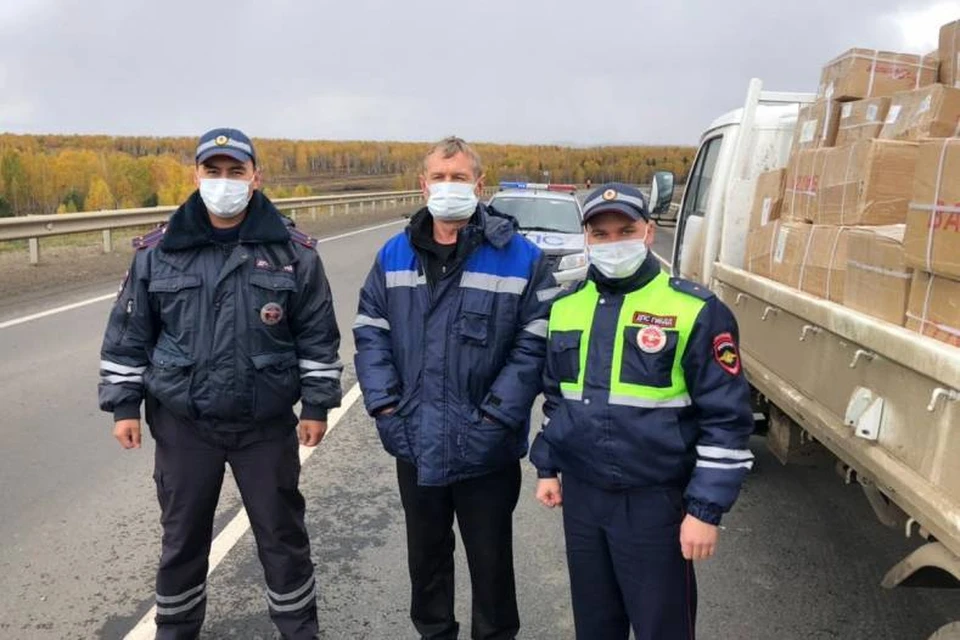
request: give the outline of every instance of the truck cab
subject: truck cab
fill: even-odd
[[[674,274],[707,285],[733,312],[740,326],[742,361],[758,407],[768,419],[767,445],[785,465],[814,448],[834,456],[846,482],[859,484],[880,522],[919,537],[923,543],[887,573],[882,586],[960,586],[960,353],[959,349],[744,270],[750,211],[759,174],[786,167],[801,106],[815,100],[811,94],[763,92],[759,79],[751,81],[744,107],[718,117],[703,134],[677,216],[671,268]],[[960,623],[952,623],[933,637],[960,637]]]

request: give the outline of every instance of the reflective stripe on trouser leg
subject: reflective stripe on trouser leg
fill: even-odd
[[[284,593],[278,593],[267,588],[267,600],[271,611],[279,613],[288,613],[301,611],[311,605],[315,604],[316,594],[316,583],[315,576],[311,575],[305,583],[297,589]]]
[[[206,599],[206,582],[193,588],[176,595],[169,596],[156,593],[157,616],[171,617],[186,613],[190,611]]]

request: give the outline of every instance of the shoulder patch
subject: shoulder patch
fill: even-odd
[[[704,286],[694,282],[680,278],[670,278],[669,282],[672,289],[692,296],[705,301],[715,297],[714,293]]]
[[[317,246],[318,242],[316,238],[310,236],[295,228],[289,228],[290,238],[294,242],[308,248],[313,249]]]
[[[132,241],[132,245],[135,249],[139,250],[153,247],[159,244],[167,230],[167,224],[163,224],[142,236],[135,237]]]
[[[731,333],[724,332],[714,338],[713,345],[713,351],[715,360],[720,367],[729,374],[733,376],[738,376],[741,371],[741,361],[738,347]]]

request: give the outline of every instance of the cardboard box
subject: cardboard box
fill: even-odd
[[[773,275],[773,258],[779,231],[783,223],[778,220],[748,232],[747,245],[747,253],[745,261],[745,270],[772,279]]]
[[[905,222],[912,193],[918,146],[916,142],[880,140],[865,140],[846,147],[827,150],[825,166],[819,181],[815,220],[818,224],[839,225],[887,225]]]
[[[837,100],[822,99],[801,108],[798,117],[797,127],[795,131],[792,148],[794,152],[802,150],[831,147],[835,145],[839,123],[841,105]]]
[[[958,71],[960,67],[960,21],[955,21],[942,26],[940,30],[938,55],[940,64],[939,82],[950,87],[960,87],[960,75]]]
[[[784,196],[782,205],[781,218],[788,222],[805,223],[813,222],[816,216],[821,177],[825,168],[828,153],[834,149],[817,149],[797,152],[792,154],[786,170]]]
[[[841,227],[814,225],[810,230],[808,241],[800,261],[799,289],[812,295],[839,303],[842,303],[844,297],[845,275],[847,268],[847,244],[851,228]]]
[[[960,279],[960,139],[954,138],[924,141],[920,143],[911,201],[909,207],[904,244],[908,263],[916,268],[939,275]]]
[[[847,243],[847,265],[843,304],[850,308],[900,326],[904,325],[913,271],[906,263],[903,247],[905,225],[894,225],[884,227],[851,229]]]
[[[912,280],[909,304],[907,312],[907,328],[922,334],[960,348],[960,282],[920,271],[916,271]]]
[[[781,223],[780,221],[776,221],[748,232],[746,254],[744,264],[746,271],[765,277],[770,278],[772,273],[772,257],[775,245],[775,239]]]
[[[770,264],[770,278],[794,288],[799,289],[801,281],[801,275],[804,259],[807,253],[812,228],[810,224],[780,223],[772,239],[773,243]]]
[[[852,49],[837,57],[825,66],[821,75],[820,96],[842,101],[889,96],[901,91],[913,90],[937,82],[938,66],[936,60],[929,56],[864,49]]]
[[[837,147],[845,146],[863,140],[873,139],[878,137],[884,125],[891,99],[887,97],[881,97],[843,103],[842,104],[836,143]]]
[[[784,179],[787,172],[783,169],[763,173],[758,177],[750,219],[749,230],[757,229],[771,222],[780,218],[783,195]]]
[[[960,133],[960,89],[935,84],[915,91],[898,93],[892,98],[884,126],[879,137],[883,139],[918,140],[931,137],[938,138],[952,137]]]

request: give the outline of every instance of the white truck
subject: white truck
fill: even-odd
[[[744,107],[721,116],[704,132],[676,220],[672,267],[674,274],[708,285],[734,312],[740,325],[744,370],[754,390],[758,408],[768,416],[767,445],[784,464],[814,447],[826,447],[848,482],[858,482],[880,520],[890,527],[902,527],[907,536],[918,535],[923,543],[887,573],[882,586],[916,585],[954,587],[960,585],[960,350],[746,271],[744,266],[750,210],[757,177],[762,172],[786,167],[800,106],[816,98],[808,94],[763,92],[759,79],[751,82]],[[933,638],[960,638],[960,621],[943,627]]]

